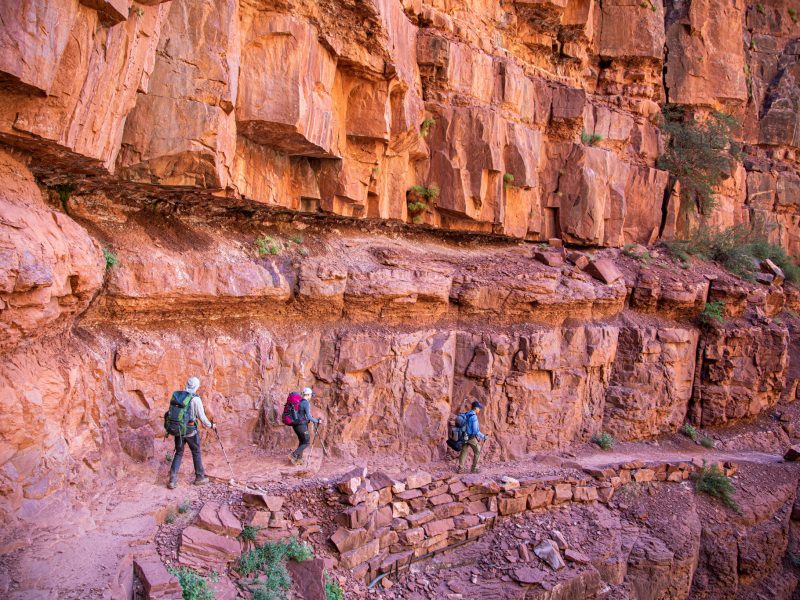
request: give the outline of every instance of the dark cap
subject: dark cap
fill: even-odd
[[[476,400],[472,402],[471,407],[473,409],[478,408],[483,409],[483,404]]]

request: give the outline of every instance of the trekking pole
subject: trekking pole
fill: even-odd
[[[329,453],[325,445],[324,441],[321,438],[320,440],[324,456],[329,456]],[[315,423],[315,439],[320,436],[319,435],[319,423]]]
[[[234,483],[235,479],[234,473],[231,465],[229,461],[225,450],[220,438],[218,430],[216,426],[213,429],[215,432],[220,446],[232,476],[229,483],[232,485]]]

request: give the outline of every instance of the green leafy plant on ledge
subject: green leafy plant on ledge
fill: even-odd
[[[411,187],[406,193],[407,207],[408,214],[411,218],[413,223],[417,223],[421,222],[423,213],[430,208],[434,206],[440,192],[439,188],[435,183],[427,187],[416,185]]]
[[[697,472],[692,474],[691,478],[694,482],[696,491],[701,493],[705,493],[720,500],[727,506],[739,513],[739,508],[732,496],[736,489],[729,478],[714,463],[709,467],[705,465]]]
[[[424,138],[428,136],[430,130],[436,123],[435,119],[431,118],[425,118],[422,122],[420,126],[420,136]]]
[[[581,136],[581,143],[590,146],[594,146],[604,139],[601,135],[594,133],[589,133],[582,129]]]
[[[704,309],[700,315],[700,320],[706,324],[710,324],[713,320],[723,325],[725,322],[724,314],[725,312],[725,306],[723,301],[714,301],[705,303]]]
[[[270,236],[262,235],[257,238],[254,242],[257,252],[259,256],[272,255],[279,255],[281,248],[280,243]]]
[[[606,432],[601,432],[592,437],[591,441],[599,446],[601,449],[606,450],[612,449],[616,442],[615,438]]]

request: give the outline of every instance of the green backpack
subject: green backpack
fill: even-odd
[[[164,415],[164,427],[167,434],[177,437],[185,437],[189,429],[195,424],[190,421],[190,412],[189,407],[194,395],[185,391],[177,391],[172,394],[169,409]]]

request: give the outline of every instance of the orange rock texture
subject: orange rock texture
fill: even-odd
[[[324,439],[339,456],[400,453],[410,461],[425,462],[441,453],[447,417],[473,398],[486,402],[485,427],[497,433],[496,455],[505,458],[588,440],[602,429],[627,440],[676,431],[687,418],[708,427],[754,417],[794,392],[790,327],[775,315],[799,304],[792,286],[746,284],[709,265],[683,272],[664,255],[645,265],[617,249],[680,235],[668,173],[656,167],[665,144],[657,122],[663,103],[724,110],[741,118],[744,152],[718,191],[714,225],[767,223],[771,239],[793,255],[800,253],[800,92],[800,29],[790,0],[736,1],[452,0],[19,0],[0,7],[0,518],[30,518],[55,492],[132,460],[151,460],[168,394],[192,374],[201,376],[203,396],[229,444],[289,445],[290,433],[275,420],[287,392],[311,384],[319,394],[314,408],[329,422]],[[699,327],[696,317],[709,300],[724,300],[728,322]],[[549,249],[521,243],[551,240]],[[590,249],[590,257],[560,247]]]

